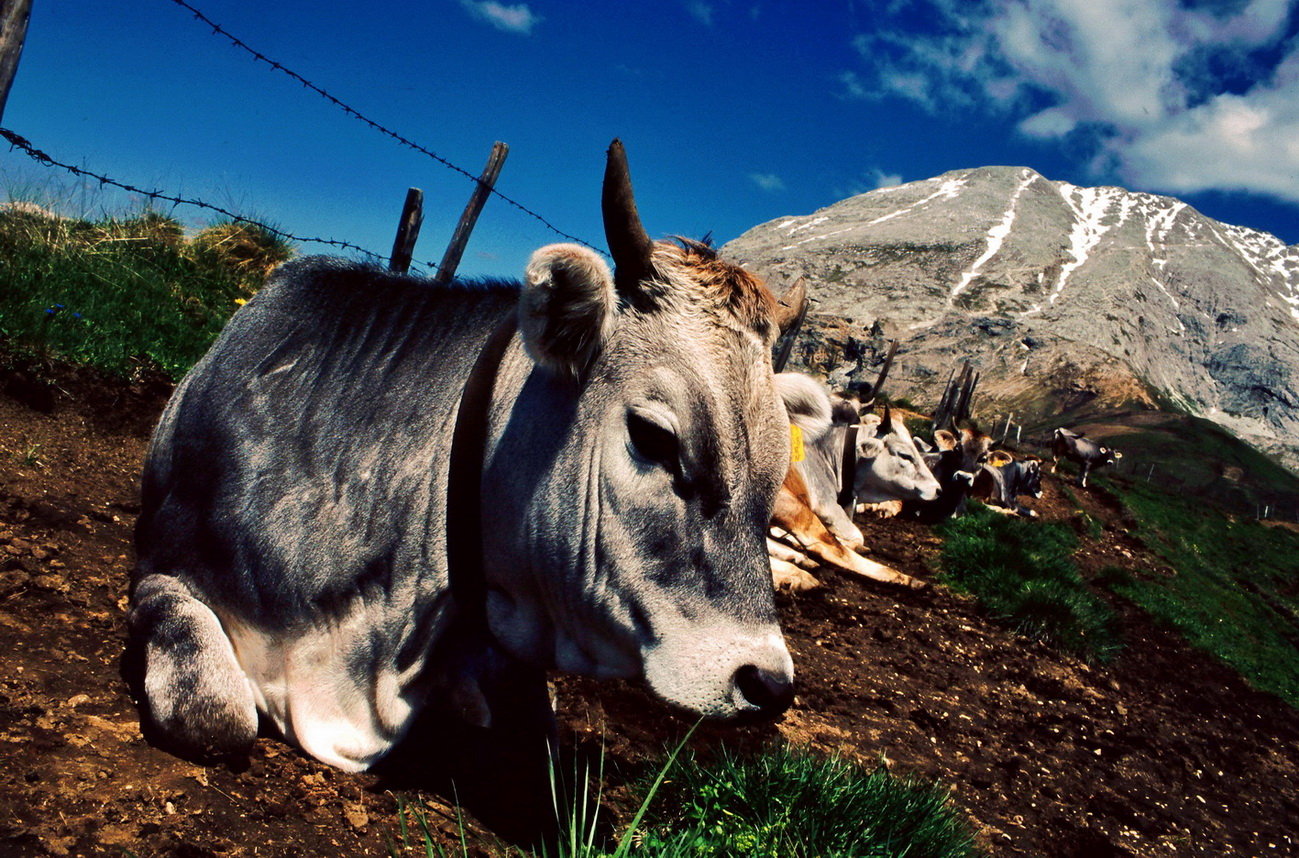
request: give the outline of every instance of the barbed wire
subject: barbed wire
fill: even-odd
[[[249,54],[257,61],[267,64],[273,69],[281,72],[327,100],[354,118],[403,145],[421,153],[477,183],[482,183],[478,177],[443,157],[361,113],[326,90],[294,71],[256,50],[228,31],[185,0],[170,0],[175,4],[191,12],[196,19],[211,27],[215,35],[219,35],[230,41],[233,46]],[[493,187],[488,187],[489,192],[504,202],[530,216],[561,237],[578,243],[607,256],[603,250],[576,236],[563,232],[543,216],[505,195]]]
[[[149,190],[116,180],[81,167],[61,162],[43,151],[34,147],[28,140],[8,129],[0,128],[0,134],[13,146],[22,150],[29,156],[43,165],[60,168],[76,176],[83,177],[96,181],[102,186],[111,186],[155,200],[161,200],[177,205],[187,205],[214,212],[237,222],[249,224],[285,240],[301,243],[316,243],[358,252],[381,264],[386,261],[386,257],[353,243],[337,239],[299,236],[229,210],[223,207],[199,200],[184,198],[157,190]],[[440,269],[438,265],[416,261],[415,264],[434,270]]]

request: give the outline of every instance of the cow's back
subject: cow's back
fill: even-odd
[[[300,606],[294,601],[330,599],[330,569],[340,564],[379,567],[413,528],[435,527],[445,506],[433,483],[443,474],[458,394],[483,338],[517,295],[507,288],[436,290],[416,280],[330,259],[305,259],[282,268],[268,287],[233,317],[223,334],[177,389],[160,422],[146,462],[138,540],[143,566],[162,555],[204,554],[179,566],[236,568],[240,578],[203,581],[218,593],[280,620]],[[305,579],[298,570],[317,570]]]
[[[256,691],[259,707],[308,747],[301,724],[308,721],[342,722],[374,716],[381,734],[405,719],[406,711],[384,713],[419,669],[438,628],[445,589],[445,474],[454,414],[461,386],[494,321],[512,308],[518,291],[503,287],[435,289],[420,281],[336,260],[305,259],[281,268],[266,288],[238,312],[212,348],[179,386],[160,421],[145,465],[135,579],[152,574],[173,574],[220,618]],[[292,711],[293,686],[320,683],[309,664],[324,651],[341,648],[352,677],[388,684],[353,713]]]

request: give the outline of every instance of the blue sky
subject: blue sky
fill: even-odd
[[[804,214],[856,193],[966,167],[1019,164],[1079,185],[1112,184],[1180,197],[1211,217],[1271,232],[1299,244],[1299,0],[1140,2],[1136,0],[930,0],[782,2],[771,0],[666,0],[654,3],[440,0],[419,3],[186,0],[231,33],[378,122],[477,175],[496,139],[512,147],[498,189],[567,233],[603,247],[598,201],[604,149],[615,136],[626,144],[643,219],[652,235],[712,233],[720,243],[775,217]],[[407,186],[426,191],[426,219],[415,259],[437,262],[472,187],[465,177],[388,139],[215,34],[172,0],[35,0],[27,42],[2,123],[53,157],[130,184],[213,203],[270,222],[295,235],[334,237],[387,255]],[[462,264],[461,273],[518,276],[532,249],[561,238],[531,216],[495,198],[489,202]],[[0,175],[8,192],[82,215],[122,205],[125,197],[36,164],[18,151],[1,151]],[[212,215],[183,207],[174,214],[198,226]]]

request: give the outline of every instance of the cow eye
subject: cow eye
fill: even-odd
[[[657,464],[669,470],[675,471],[678,463],[678,440],[674,431],[658,422],[636,411],[629,411],[627,415],[627,425],[630,442],[636,454],[648,462]]]

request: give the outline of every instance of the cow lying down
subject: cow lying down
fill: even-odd
[[[863,536],[850,517],[858,496],[877,499],[934,496],[938,487],[914,447],[904,424],[887,412],[884,417],[866,415],[857,422],[856,404],[833,395],[820,381],[793,372],[776,375],[776,384],[800,443],[795,444],[795,459],[777,497],[768,546],[776,588],[802,591],[819,585],[807,570],[822,564],[885,583],[914,588],[924,587],[924,582],[862,556]]]
[[[1005,451],[998,450],[991,453],[986,463],[975,477],[970,495],[982,501],[995,511],[1010,515],[1016,514],[1027,517],[1036,517],[1038,513],[1020,503],[1019,496],[1028,495],[1038,499],[1042,496],[1041,471],[1041,460],[1035,456],[1028,456],[1018,460]]]
[[[482,727],[505,715],[495,691],[503,677],[522,676],[544,704],[547,667],[599,677],[640,677],[664,700],[702,716],[777,715],[793,700],[793,665],[777,622],[765,542],[770,513],[791,461],[789,431],[770,368],[777,302],[756,278],[695,243],[651,242],[637,217],[621,145],[614,141],[605,177],[604,217],[615,269],[586,247],[553,244],[534,253],[523,283],[454,284],[446,288],[337,259],[309,258],[289,263],[243,308],[176,390],[156,429],[145,466],[129,612],[130,634],[143,659],[142,708],[158,734],[184,754],[242,754],[258,735],[259,717],[312,756],[344,770],[364,770],[385,755],[426,705],[452,705]],[[482,425],[465,495],[447,497],[461,409]],[[495,351],[499,366],[463,395],[477,355]],[[447,567],[454,546],[482,567],[479,580]],[[482,523],[458,531],[447,518],[467,510]]]

